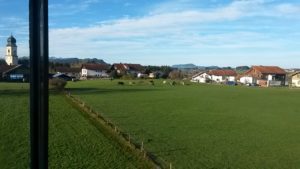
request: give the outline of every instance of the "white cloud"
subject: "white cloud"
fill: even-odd
[[[242,54],[242,50],[248,51],[254,49],[260,52],[284,49],[285,45],[283,40],[272,37],[268,33],[255,32],[259,26],[254,25],[251,31],[243,30],[229,30],[216,34],[207,32],[208,28],[201,28],[205,25],[214,24],[213,26],[227,22],[237,21],[245,18],[266,16],[278,18],[283,16],[287,17],[292,16],[299,12],[299,7],[290,4],[266,5],[267,1],[261,0],[244,1],[235,1],[228,5],[215,8],[201,9],[190,9],[186,6],[181,10],[169,10],[161,8],[150,15],[142,17],[132,18],[124,18],[102,22],[96,25],[84,28],[76,27],[60,29],[51,29],[49,33],[50,43],[50,56],[77,57],[99,57],[107,60],[111,62],[118,62],[123,61],[122,57],[126,57],[126,60],[133,60],[137,62],[142,62],[147,57],[160,57],[169,55],[173,57],[197,60],[197,55],[209,54],[210,55],[221,56],[217,51],[223,51],[228,52],[227,55],[236,51]],[[61,8],[62,11],[58,10],[59,12],[70,11],[64,14],[78,13],[81,10],[86,10],[92,4],[99,1],[93,0],[84,2],[78,5],[72,5],[65,9],[58,4],[51,6],[52,10]],[[23,42],[18,46],[26,46],[20,49],[20,53],[25,53],[28,46],[25,41],[20,41]],[[165,62],[170,62],[176,59],[164,58]]]

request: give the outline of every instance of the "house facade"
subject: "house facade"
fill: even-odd
[[[235,82],[236,80],[237,73],[233,70],[229,70],[225,69],[227,70],[211,70],[207,73],[211,76],[211,80],[218,83],[231,82]]]
[[[296,73],[292,73],[290,76],[290,82],[292,87],[300,87],[300,72],[294,72]]]
[[[30,72],[29,67],[28,67],[24,65],[0,65],[0,81],[15,81],[22,82],[29,81],[29,76]]]
[[[81,68],[81,77],[84,78],[105,78],[109,77],[108,70],[109,72],[109,65],[105,64],[83,64]]]
[[[193,76],[192,77],[191,82],[206,83],[210,81],[211,80],[211,76],[207,73],[205,72],[201,72],[199,73],[198,73]]]
[[[286,73],[282,68],[275,66],[252,66],[251,68],[240,77],[240,82],[244,84],[257,84],[264,87],[275,86],[281,86],[285,85],[286,81]]]

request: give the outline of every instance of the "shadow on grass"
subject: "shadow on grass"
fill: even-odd
[[[66,91],[78,93],[89,93],[93,94],[114,93],[130,93],[141,92],[145,92],[162,91],[166,89],[145,89],[129,88],[119,89],[112,88],[108,89],[92,88],[67,88]]]
[[[0,90],[0,97],[11,96],[21,96],[28,95],[29,97],[29,89],[3,89],[5,90]]]

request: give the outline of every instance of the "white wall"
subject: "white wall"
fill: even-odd
[[[107,71],[99,71],[84,69],[82,69],[82,76],[85,77],[109,77],[109,75],[105,72]]]
[[[235,81],[235,77],[234,76],[231,76],[227,77],[228,81]]]
[[[223,76],[218,76],[212,75],[212,80],[218,82],[223,82],[225,80],[221,77]]]
[[[293,80],[295,79],[292,80],[292,85],[295,87],[300,87],[300,80],[298,79]]]
[[[247,84],[253,84],[257,82],[254,82],[254,78],[253,77],[245,76],[240,78],[240,83]]]
[[[211,78],[210,75],[206,74],[208,73],[204,73],[202,74],[201,74],[197,76],[192,78],[191,81],[191,82],[206,83],[206,79],[207,80]]]

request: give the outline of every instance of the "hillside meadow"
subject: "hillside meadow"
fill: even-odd
[[[123,81],[125,85],[118,85],[118,80],[91,80],[91,81],[70,82],[67,87],[71,94],[79,98],[94,109],[100,112],[124,131],[128,132],[136,142],[144,142],[145,149],[173,164],[173,168],[191,169],[196,168],[235,168],[252,169],[256,168],[281,169],[293,169],[300,168],[300,109],[299,104],[300,90],[284,88],[261,88],[234,86],[208,85],[193,84],[172,86],[156,80],[153,85],[146,81]]]
[[[137,168],[150,168],[149,165],[142,162],[134,155],[120,146],[120,145],[96,124],[83,113],[74,108],[70,102],[61,94],[51,92],[49,102],[50,107],[49,116],[49,168],[65,169],[74,168],[118,168],[122,169],[126,168],[130,169]],[[18,168],[16,169],[29,168],[29,103],[28,84],[18,83],[0,83],[0,168],[5,169]]]

